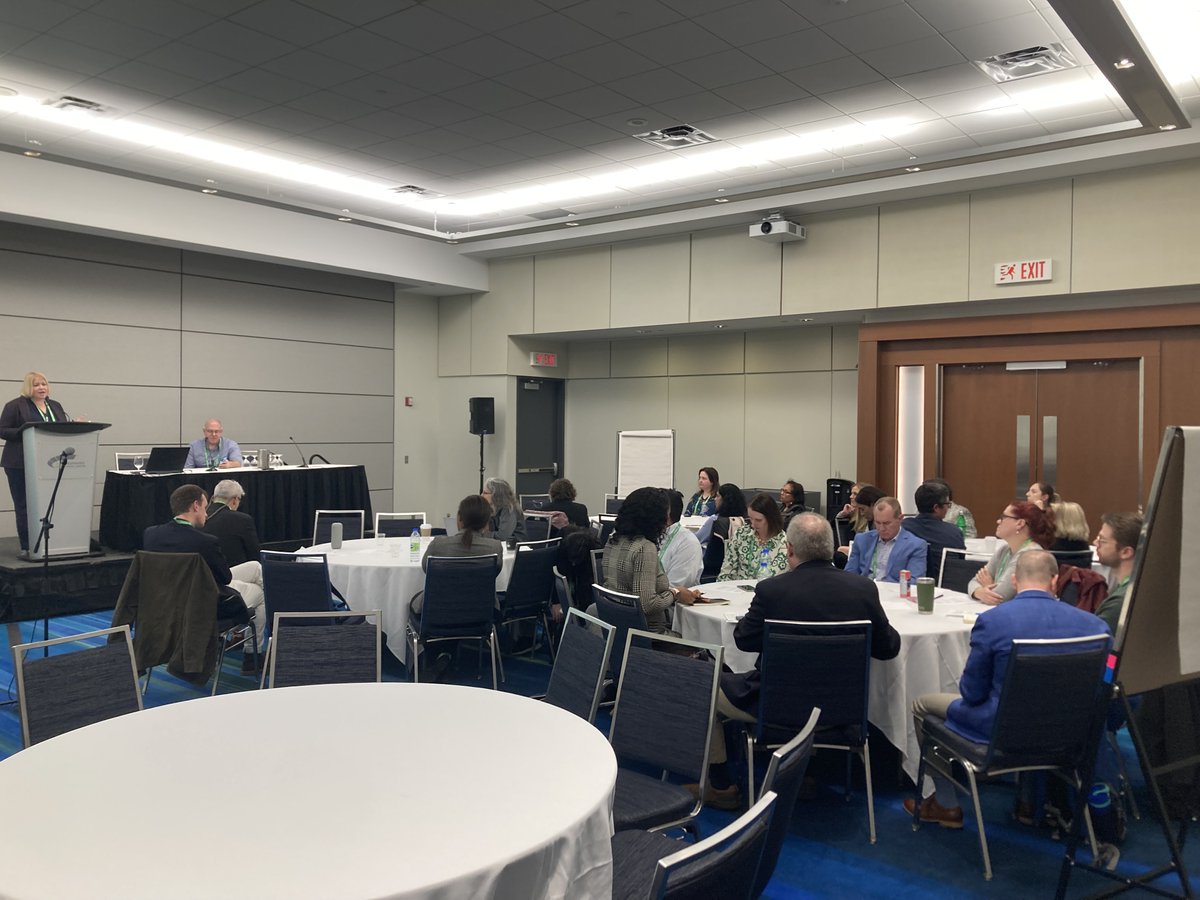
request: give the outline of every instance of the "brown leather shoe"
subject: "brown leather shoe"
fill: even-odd
[[[723,789],[718,789],[707,785],[705,792],[704,805],[717,809],[729,811],[736,811],[741,809],[743,804],[739,789],[735,784]],[[683,785],[695,798],[699,793],[699,784],[692,783]]]
[[[937,803],[935,796],[931,795],[920,802],[919,811],[919,820],[923,823],[935,823],[944,828],[963,829],[963,812],[961,806],[946,808]],[[904,809],[911,816],[917,803],[913,798],[906,798],[903,803]]]

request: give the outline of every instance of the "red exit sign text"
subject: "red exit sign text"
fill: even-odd
[[[1048,281],[1052,280],[1052,259],[1038,259],[996,263],[995,268],[995,284],[1001,284]]]

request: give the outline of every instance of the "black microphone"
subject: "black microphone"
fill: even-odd
[[[72,458],[76,455],[76,450],[72,447],[67,447],[61,452],[60,456],[63,461],[68,460]]]
[[[308,464],[306,460],[303,452],[293,436],[289,436],[289,439],[293,444],[299,453],[301,457],[301,467],[308,467]]]

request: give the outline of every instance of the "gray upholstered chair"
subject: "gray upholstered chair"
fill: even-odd
[[[268,672],[268,688],[319,684],[380,682],[382,673],[381,610],[371,610],[346,618],[331,617],[327,612],[276,612],[272,625],[272,647]]]
[[[576,609],[570,609],[564,621],[562,635],[546,693],[541,699],[575,714],[592,723],[600,701],[616,628]]]

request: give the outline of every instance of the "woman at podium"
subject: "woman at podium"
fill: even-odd
[[[0,436],[5,442],[0,462],[5,471],[12,496],[17,523],[17,530],[21,551],[29,551],[29,540],[27,521],[25,475],[21,426],[28,422],[72,422],[58,402],[50,398],[50,388],[46,375],[33,371],[25,374],[20,395],[7,403],[0,412]]]

